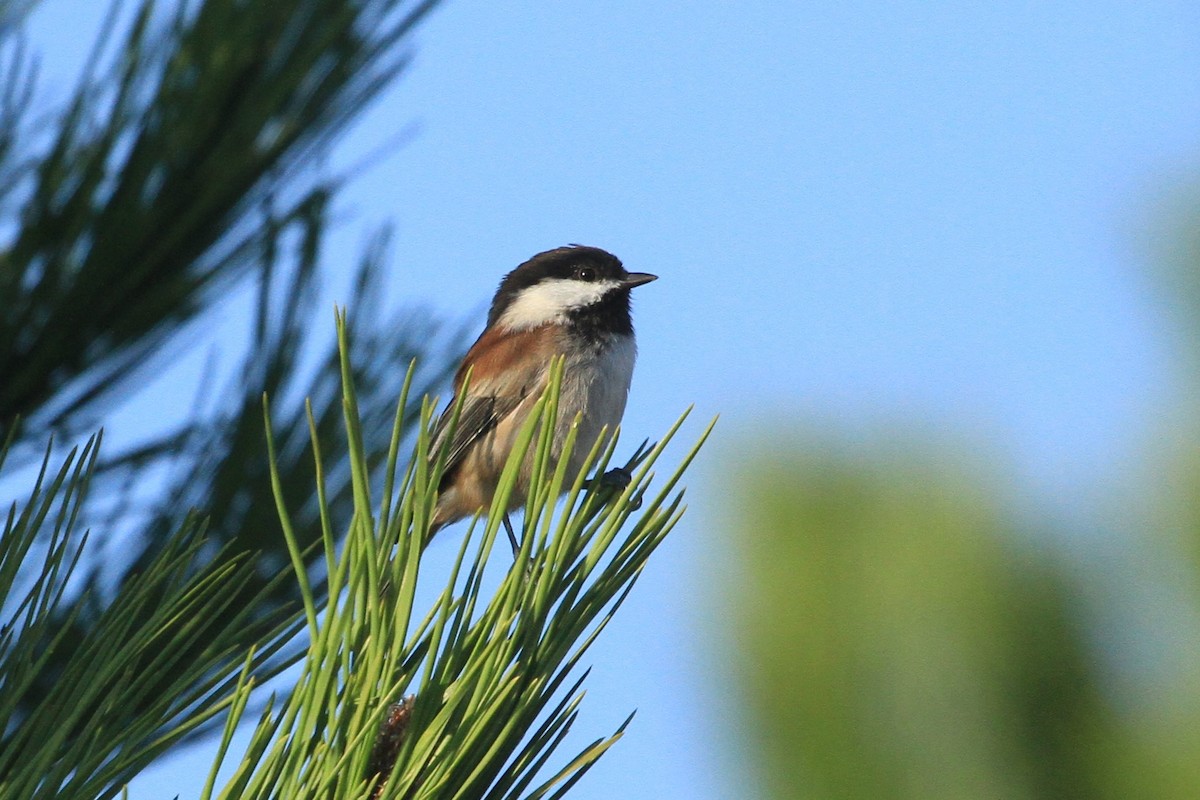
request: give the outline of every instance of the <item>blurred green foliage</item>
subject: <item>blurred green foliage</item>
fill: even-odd
[[[735,678],[751,745],[768,796],[775,798],[989,798],[1185,798],[1200,793],[1200,722],[1194,670],[1133,670],[1134,691],[1123,691],[1106,649],[1147,647],[1138,630],[1120,630],[1121,584],[1107,567],[1054,545],[1053,522],[1030,520],[999,481],[962,453],[914,441],[877,442],[873,447],[830,446],[809,440],[744,447],[756,460],[740,477],[731,548],[738,566],[727,578]],[[1147,569],[1163,538],[1132,539],[1115,572]],[[1188,623],[1167,613],[1169,640]]]
[[[420,308],[387,309],[381,299],[390,246],[384,230],[360,253],[331,252],[326,244],[339,191],[350,177],[324,165],[331,146],[408,66],[413,31],[437,0],[221,0],[112,2],[73,90],[62,105],[46,99],[23,30],[34,3],[0,0],[0,439],[10,440],[10,468],[34,467],[50,441],[80,443],[124,409],[138,408],[149,424],[96,456],[89,499],[78,513],[94,539],[110,546],[103,557],[89,550],[53,625],[60,644],[22,687],[22,714],[51,698],[74,653],[90,641],[128,583],[158,562],[173,533],[199,513],[208,520],[196,569],[214,561],[218,553],[252,553],[253,564],[230,609],[252,606],[263,619],[297,611],[301,597],[293,584],[276,580],[289,563],[275,514],[259,404],[268,393],[279,430],[277,472],[308,546],[318,539],[305,398],[321,438],[336,443],[342,417],[337,348],[319,325],[323,281],[336,274],[350,278],[344,302],[354,323],[350,344],[369,451],[383,452],[408,364],[420,357],[413,397],[442,388],[461,348],[462,336]],[[143,388],[181,378],[169,368],[195,347],[210,348],[209,367],[195,384],[195,407],[151,409]],[[350,514],[352,503],[348,456],[326,469],[328,504],[335,514]],[[218,352],[213,332],[248,299],[253,310],[245,336]],[[218,620],[248,646],[259,638],[227,609]],[[207,631],[193,640],[198,658],[216,635]]]

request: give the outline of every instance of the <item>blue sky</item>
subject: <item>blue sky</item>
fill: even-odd
[[[716,3],[552,3],[450,0],[419,30],[413,68],[330,156],[331,171],[350,165],[403,131],[414,134],[401,149],[357,179],[343,195],[331,253],[355,254],[374,225],[395,223],[392,298],[479,320],[501,274],[534,252],[571,241],[600,245],[662,280],[637,291],[635,316],[642,351],[624,427],[638,438],[661,432],[691,402],[701,417],[724,416],[717,438],[692,478],[694,513],[668,542],[596,652],[581,741],[613,728],[633,706],[640,711],[625,740],[580,784],[573,797],[735,797],[742,777],[720,661],[705,623],[720,616],[711,578],[721,562],[722,476],[738,466],[738,437],[773,423],[857,431],[904,419],[983,443],[1029,497],[1066,504],[1131,477],[1144,441],[1179,386],[1152,269],[1162,202],[1200,173],[1198,12],[1187,3]],[[92,0],[43,0],[31,33],[43,56],[46,87],[62,96],[98,17]],[[134,786],[134,800],[197,792],[202,758],[188,755]],[[112,434],[137,437],[133,414]],[[232,314],[220,335],[237,336],[240,321]]]

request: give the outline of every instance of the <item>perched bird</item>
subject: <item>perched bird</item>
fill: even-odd
[[[578,436],[567,466],[567,484],[574,480],[603,428],[610,437],[623,416],[637,352],[630,310],[630,290],[658,278],[652,274],[627,272],[618,258],[600,248],[572,245],[536,254],[504,277],[493,299],[485,329],[467,353],[454,379],[455,396],[436,424],[431,445],[432,459],[445,452],[445,464],[430,532],[490,507],[502,472],[521,427],[547,385],[552,361],[558,355],[564,359],[557,421],[551,445],[551,469],[556,468],[567,434],[578,412],[581,416]],[[532,468],[532,454],[525,461],[506,513],[525,504]],[[506,514],[504,522],[515,552],[518,546]],[[451,425],[455,407],[462,400],[457,426]]]

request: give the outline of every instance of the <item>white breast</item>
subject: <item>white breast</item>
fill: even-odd
[[[560,452],[576,413],[582,413],[578,437],[573,449],[568,481],[574,476],[599,436],[602,428],[607,427],[607,436],[611,436],[623,417],[636,358],[636,344],[633,335],[615,335],[607,346],[597,350],[590,350],[567,359],[565,364],[560,399],[559,423],[555,434],[554,453]]]

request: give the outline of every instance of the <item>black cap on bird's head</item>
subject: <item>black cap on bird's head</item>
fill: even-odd
[[[506,275],[499,286],[488,315],[488,327],[498,324],[515,329],[528,328],[551,323],[571,323],[585,326],[598,332],[633,333],[630,312],[630,289],[656,279],[655,274],[627,272],[618,257],[599,248],[573,244],[537,254]]]

